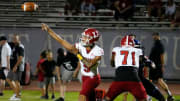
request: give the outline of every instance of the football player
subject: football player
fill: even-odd
[[[156,87],[153,83],[152,85],[151,81],[150,81],[143,75],[147,75],[145,74],[144,73],[144,68],[148,68],[147,67],[151,68],[155,68],[155,67],[154,63],[145,56],[143,56],[142,61],[141,60],[139,69],[138,74],[142,82],[144,87],[145,87],[147,94],[155,98],[159,101],[165,101],[165,99],[161,92],[159,91],[158,87]]]
[[[138,70],[138,74],[143,84],[144,88],[145,88],[148,95],[154,97],[155,98],[159,101],[165,101],[165,99],[161,92],[159,91],[158,87],[157,87],[148,80],[148,67],[151,68],[155,68],[155,66],[154,62],[153,62],[149,59],[147,58],[149,57],[144,56],[144,52],[143,51],[143,56],[141,61],[140,62],[139,68]],[[131,39],[133,39],[135,44],[135,48],[139,48],[143,50],[144,48],[139,41],[135,39],[137,37],[133,34],[132,34],[129,36],[133,38]],[[147,100],[151,100],[151,98],[150,96],[150,99]],[[125,96],[126,98],[126,95]]]
[[[143,55],[142,50],[140,49],[134,48],[134,41],[131,37],[127,35],[128,36],[123,37],[121,41],[121,47],[117,47],[113,48],[112,53],[111,61],[111,65],[116,68],[115,74],[115,78],[110,87],[104,99],[104,101],[112,101],[120,94],[126,91],[131,92],[135,97],[138,101],[146,101],[147,95],[144,87],[138,75],[139,61],[141,57],[139,56]]]
[[[85,29],[83,33],[81,34],[82,36],[81,41],[77,43],[74,45],[73,45],[69,43],[58,35],[50,28],[46,24],[42,24],[42,30],[46,31],[47,32],[65,48],[69,51],[76,55],[77,55],[78,59],[79,57],[81,70],[82,80],[82,90],[80,91],[79,100],[80,101],[95,101],[95,89],[100,83],[100,75],[98,71],[98,67],[100,63],[101,58],[104,54],[104,53],[103,49],[96,45],[95,42],[98,41],[98,40],[100,36],[99,32],[95,29],[91,28]]]

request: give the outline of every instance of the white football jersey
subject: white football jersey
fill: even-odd
[[[89,53],[87,52],[86,48],[79,43],[76,43],[75,46],[79,51],[83,57],[87,58],[88,59],[93,59],[97,56],[101,56],[105,54],[104,53],[103,49],[96,45],[95,45]],[[100,61],[98,61],[98,63],[95,68],[88,69],[83,63],[83,62],[80,61],[81,67],[81,74],[85,76],[90,76],[91,77],[99,73],[98,71],[98,67],[100,63]]]
[[[113,48],[112,53],[115,54],[115,67],[118,68],[120,66],[130,66],[139,68],[139,59],[140,55],[143,55],[142,50],[137,48],[124,46],[125,47],[117,47]]]

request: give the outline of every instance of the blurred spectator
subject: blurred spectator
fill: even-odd
[[[0,74],[0,96],[3,96],[3,91],[5,87],[5,80],[7,80],[7,75],[11,68],[10,67],[10,61],[11,51],[12,51],[8,43],[7,42],[7,38],[5,36],[1,36],[0,39],[0,44],[2,45],[1,54],[1,59]]]
[[[35,75],[38,75],[38,79],[39,85],[38,83],[40,90],[41,88],[41,97],[39,98],[44,99],[45,97],[45,89],[44,76],[44,71],[42,66],[40,65],[45,61],[46,55],[46,51],[42,51],[44,52],[41,52],[39,61],[38,61],[36,69]]]
[[[174,101],[174,97],[172,95],[171,91],[170,91],[168,86],[164,80],[163,77],[165,65],[165,49],[160,38],[160,36],[158,32],[154,32],[152,36],[152,37],[154,41],[153,47],[151,49],[150,56],[149,54],[149,59],[153,61],[154,62],[156,67],[155,69],[151,68],[150,67],[149,75],[149,79],[153,81],[153,82],[156,81],[157,81],[157,85],[158,83],[160,87],[167,93],[168,97],[167,96],[167,101]]]
[[[64,14],[67,15],[78,15],[79,11],[80,0],[67,0],[65,4],[64,10]]]
[[[93,1],[91,0],[83,0],[81,4],[81,13],[84,15],[95,15],[95,11],[96,9],[94,5],[93,6]]]
[[[52,94],[51,98],[54,99],[55,97],[54,93],[55,91],[55,82],[56,68],[56,63],[54,59],[53,60],[53,55],[52,51],[48,50],[46,53],[47,60],[46,60],[40,65],[43,67],[44,73],[45,79],[44,77],[45,87],[45,99],[48,99],[49,98],[48,94],[49,86],[51,86],[52,90]]]
[[[12,43],[11,41],[9,44],[12,50],[12,54],[10,58],[10,64],[11,70],[8,72],[7,81],[10,86],[13,90],[15,94],[14,93],[10,99],[13,100],[20,100],[21,98],[21,94],[20,94],[22,89],[20,88],[22,88],[20,82],[24,80],[20,79],[22,78],[22,75],[25,70],[24,63],[25,65],[25,51],[24,46],[21,42],[20,40],[20,36],[16,34],[14,34],[13,37]]]
[[[165,7],[165,18],[168,18],[169,20],[173,20],[175,16],[176,9],[176,5],[174,1],[175,0],[168,0],[167,5]]]
[[[124,20],[128,20],[127,19],[132,17],[134,12],[134,9],[133,0],[117,0],[114,2],[114,6],[115,14],[114,16],[115,20],[119,20],[119,18],[123,18]]]
[[[149,1],[150,0],[134,0],[135,3],[141,5],[147,5]]]
[[[101,9],[106,9],[107,7],[108,0],[93,0],[93,5],[95,6],[96,10]]]
[[[162,5],[162,0],[150,0],[148,7],[148,13],[149,17],[154,16],[155,17],[159,17],[160,19],[162,11],[162,7],[163,3]]]
[[[60,97],[56,100],[54,101],[65,101],[65,96],[67,85],[72,79],[73,75],[75,78],[78,74],[78,72],[80,68],[80,63],[78,66],[78,61],[79,61],[77,57],[75,57],[77,56],[69,52],[64,50],[61,48],[59,48],[57,52],[58,53],[57,60],[57,64],[58,68],[57,69],[57,76],[59,83],[60,93]]]
[[[177,27],[179,27],[180,25],[180,9],[176,11],[175,18],[172,22],[171,25],[172,28]]]

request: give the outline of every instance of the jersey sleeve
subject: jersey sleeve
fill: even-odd
[[[159,47],[159,53],[162,54],[166,51],[165,50],[163,44],[160,44]]]
[[[69,55],[72,57],[72,61],[77,62],[80,60],[73,54]]]
[[[39,60],[36,66],[38,69],[40,65],[40,60]]]
[[[112,51],[112,55],[115,55],[116,53],[116,48],[113,48]]]
[[[8,43],[11,48],[12,50],[14,46],[14,43],[12,42],[8,42]]]
[[[45,72],[46,72],[46,65],[47,61],[45,60],[44,62],[40,64],[40,65]]]
[[[45,60],[42,64],[41,62],[41,66],[44,67],[46,65],[46,61]]]
[[[82,47],[80,43],[75,43],[74,47],[81,53],[82,49]]]
[[[79,50],[80,46],[80,44],[79,43],[75,43],[74,46],[75,48]]]
[[[11,56],[11,50],[12,52],[11,48],[6,48],[7,52],[6,50],[7,53],[7,56]]]
[[[19,56],[24,56],[24,49],[21,47],[19,47],[18,52]]]
[[[116,52],[116,48],[113,48],[112,51],[112,53],[115,53]]]
[[[103,56],[104,54],[104,53],[103,49],[100,48],[96,50],[95,55],[96,56]]]
[[[57,66],[61,66],[63,63],[64,58],[63,57],[59,57],[58,55],[57,60]]]
[[[142,49],[139,49],[139,56],[143,55],[143,53]]]

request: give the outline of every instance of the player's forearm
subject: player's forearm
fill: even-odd
[[[77,68],[75,70],[73,74],[73,77],[77,77],[78,74],[80,69],[80,62],[78,62]]]
[[[90,59],[84,58],[81,54],[77,54],[77,56],[79,59],[80,60],[85,64],[83,65],[85,65],[89,68],[90,68],[96,64],[101,58],[101,56],[97,56],[93,59]]]
[[[50,35],[56,40],[65,48],[69,51],[73,53],[73,54],[77,54],[78,52],[78,50],[74,47],[72,47],[74,46],[65,40],[61,38],[63,37],[61,37],[57,34],[50,28],[48,28],[47,31],[49,34]]]
[[[92,65],[92,62],[91,61],[84,58],[82,61],[89,69]]]
[[[97,64],[98,61],[101,60],[101,56],[97,56],[95,59],[91,59],[88,61],[87,59],[88,64],[89,62],[88,67],[90,68]]]
[[[62,44],[64,40],[58,35],[50,28],[47,28],[47,30],[48,34],[56,40],[61,44]]]

